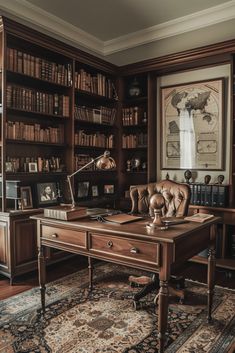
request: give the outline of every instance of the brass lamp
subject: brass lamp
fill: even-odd
[[[110,170],[116,168],[116,164],[113,158],[111,156],[110,158],[110,153],[109,151],[105,151],[103,154],[93,159],[85,165],[80,168],[76,171],[70,175],[67,176],[67,181],[68,181],[71,199],[72,200],[71,209],[74,209],[76,206],[73,193],[71,182],[71,178],[89,166],[95,163],[97,169],[102,170]]]
[[[110,151],[105,151],[103,154],[93,159],[85,165],[80,168],[73,173],[67,176],[67,179],[69,187],[71,202],[71,204],[65,204],[57,206],[45,208],[44,211],[44,216],[57,219],[64,220],[72,220],[80,217],[86,215],[86,207],[80,207],[76,205],[74,198],[73,191],[71,183],[71,178],[89,166],[95,164],[97,169],[102,170],[110,170],[116,168],[116,164],[114,159],[110,155]]]
[[[160,228],[165,226],[166,225],[162,222],[161,217],[162,212],[161,210],[164,205],[165,205],[165,201],[164,197],[160,194],[156,193],[157,194],[152,195],[150,199],[150,203],[149,204],[152,209],[153,207],[154,213],[154,219],[152,223],[148,224],[151,228]]]

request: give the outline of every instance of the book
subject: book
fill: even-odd
[[[127,214],[121,213],[122,214],[117,214],[103,217],[103,221],[106,222],[111,222],[120,224],[124,224],[136,221],[143,219],[143,217],[139,216],[135,216]]]
[[[87,208],[85,207],[79,207],[71,208],[71,206],[69,205],[60,205],[56,206],[50,207],[44,209],[44,216],[50,218],[69,221],[70,220],[74,220],[83,217],[87,216]]]
[[[197,222],[201,223],[213,218],[215,216],[211,214],[199,213],[197,213],[191,216],[188,216],[184,218],[185,220]]]

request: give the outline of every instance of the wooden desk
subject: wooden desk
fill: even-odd
[[[216,225],[220,219],[218,216],[204,223],[198,223],[192,222],[176,225],[171,227],[167,230],[149,230],[145,228],[146,220],[142,220],[137,222],[122,225],[107,223],[100,223],[96,221],[85,218],[78,221],[70,221],[70,222],[55,220],[38,215],[31,217],[37,220],[37,230],[39,254],[38,253],[39,269],[39,280],[41,295],[42,310],[45,311],[45,284],[46,280],[45,265],[45,246],[56,248],[70,252],[83,255],[88,256],[89,270],[90,289],[92,289],[92,263],[91,259],[94,258],[116,263],[122,265],[127,265],[132,267],[159,273],[160,287],[158,303],[158,313],[159,317],[158,321],[159,353],[164,352],[165,333],[167,328],[168,310],[168,283],[172,271],[196,254],[209,246],[208,271],[208,320],[211,321],[211,312],[214,283],[215,259],[215,247]]]

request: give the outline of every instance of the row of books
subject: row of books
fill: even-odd
[[[40,79],[52,82],[61,85],[70,86],[71,84],[72,69],[71,64],[61,64],[46,60],[36,56],[31,55],[25,52],[12,48],[7,48],[7,69],[15,72],[20,73],[34,77]]]
[[[147,145],[147,134],[145,133],[138,133],[140,134],[135,134],[125,135],[125,133],[122,137],[122,148],[131,148],[142,147],[146,147]]]
[[[102,147],[105,148],[113,148],[114,146],[114,135],[112,134],[106,135],[102,133],[98,132],[90,134],[85,133],[84,130],[79,130],[75,135],[75,145],[84,146]]]
[[[122,109],[122,120],[123,126],[137,125],[141,123],[147,123],[147,113],[144,107],[136,106],[135,107],[131,107],[125,108]]]
[[[92,161],[92,157],[90,155],[84,154],[75,154],[74,157],[74,169],[77,170],[84,166],[88,163]],[[84,169],[84,170],[89,171],[95,170],[95,163],[92,163],[91,165]]]
[[[43,127],[39,124],[35,123],[36,124],[28,124],[21,122],[15,121],[17,122],[8,121],[6,124],[6,139],[21,140],[38,142],[51,143],[64,143],[64,125],[61,124],[56,127]]]
[[[15,172],[13,173],[22,172],[29,172],[33,173],[40,172],[60,172],[64,171],[65,167],[63,162],[61,158],[56,156],[51,156],[50,158],[46,158],[42,157],[38,156],[40,157],[7,157],[6,162],[6,172]]]
[[[28,111],[42,113],[53,115],[60,115],[65,117],[69,117],[69,96],[62,95],[56,94],[51,94],[28,88],[14,85],[7,85],[7,107],[10,108],[26,110]]]
[[[191,199],[190,203],[194,205],[206,206],[219,207],[226,207],[228,202],[228,185],[216,184],[191,183],[189,185],[191,189]]]
[[[117,98],[116,96],[116,92],[115,87],[111,79],[108,78],[104,75],[100,73],[90,74],[92,73],[87,72],[83,69],[81,69],[77,72],[75,72],[75,88],[78,89],[86,91],[90,93],[99,95],[104,96],[111,99],[113,98]]]
[[[110,108],[102,106],[101,106],[94,108],[83,106],[75,106],[74,112],[74,116],[76,120],[78,120],[96,123],[101,124],[109,125],[113,125],[116,117],[116,112],[118,111],[114,108]]]

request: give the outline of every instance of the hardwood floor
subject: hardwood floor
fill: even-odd
[[[9,279],[1,275],[0,276],[0,300],[2,300],[10,297],[32,288],[38,285],[38,278],[37,273],[35,270],[34,272],[24,275],[17,277],[14,282],[12,286],[9,283]],[[47,282],[52,281],[77,271],[78,270],[87,267],[87,258],[79,256],[75,256],[68,260],[47,267]],[[201,282],[206,283],[207,279],[207,268],[205,265],[188,262],[182,275],[186,278],[192,279]],[[235,289],[235,271],[227,271],[216,268],[216,284],[225,287]]]

